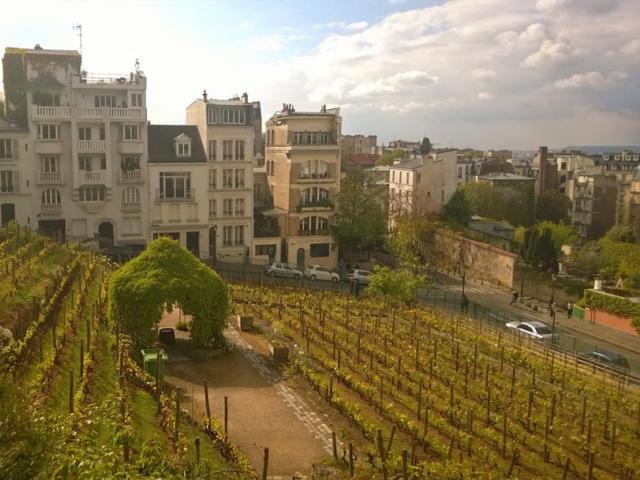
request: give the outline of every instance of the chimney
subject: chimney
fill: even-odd
[[[207,94],[206,90],[203,90],[202,95],[203,101],[206,102],[207,102],[208,95]]]
[[[547,158],[548,150],[547,146],[540,146],[538,154],[539,165],[538,180],[538,191],[537,193],[539,197],[544,193],[547,187]]]
[[[248,94],[245,92],[244,92],[241,97],[242,98],[242,102],[246,104],[248,103]]]

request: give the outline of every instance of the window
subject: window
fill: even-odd
[[[228,189],[233,188],[233,169],[223,169],[223,188]]]
[[[216,150],[217,144],[216,140],[210,140],[208,143],[208,157],[210,161],[215,161],[216,159]]]
[[[226,247],[233,246],[233,226],[224,226],[223,229],[223,246]]]
[[[79,140],[91,140],[91,128],[89,127],[80,127],[78,128]]]
[[[40,106],[60,106],[60,95],[46,92],[34,92],[33,97],[33,104]]]
[[[95,96],[95,107],[108,107],[115,108],[116,106],[116,98],[115,96],[111,96],[99,95],[100,96]]]
[[[302,205],[312,205],[324,202],[324,201],[328,200],[328,190],[323,188],[314,187],[303,190],[301,193],[301,197]]]
[[[131,102],[130,102],[132,107],[143,107],[142,100],[143,102],[142,93],[132,93],[131,96]]]
[[[217,204],[216,199],[209,199],[209,218],[216,218],[217,216]]]
[[[40,124],[38,132],[38,139],[43,140],[57,140],[59,136],[58,133],[58,125],[54,124]]]
[[[420,183],[421,179],[421,173],[416,173],[416,183]]]
[[[190,157],[190,143],[184,142],[180,142],[176,144],[177,151],[176,152],[178,157]]]
[[[403,182],[403,172],[399,172],[399,183],[402,184]]]
[[[244,245],[244,226],[242,225],[236,225],[234,228],[234,234],[235,232],[234,239],[234,243],[236,246],[240,246]]]
[[[80,187],[78,191],[79,199],[80,202],[101,202],[105,200],[105,192],[106,190],[104,186],[89,186],[85,185]]]
[[[100,159],[100,169],[102,170],[106,170],[106,157],[107,156],[103,155],[99,157]]]
[[[41,201],[42,205],[61,205],[61,199],[60,190],[52,188],[43,190],[41,197]]]
[[[122,140],[140,140],[141,136],[140,131],[140,125],[123,125],[122,136]]]
[[[92,157],[90,156],[80,156],[78,157],[79,163],[79,170],[84,171],[91,171],[93,170]]]
[[[50,173],[59,171],[59,157],[55,156],[45,156],[41,158],[41,172],[45,172]]]
[[[12,193],[17,192],[17,172],[9,171],[0,171],[0,193]]]
[[[310,244],[310,257],[328,257],[329,255],[330,247],[329,243],[320,243],[316,244]]]
[[[192,199],[191,184],[191,172],[160,172],[159,199]]]
[[[235,160],[244,160],[245,158],[245,141],[243,140],[236,140],[235,143]]]
[[[73,237],[86,237],[86,233],[87,229],[86,224],[86,219],[71,219],[71,233]]]
[[[223,160],[232,160],[233,156],[233,141],[231,140],[223,140]]]
[[[244,216],[245,214],[245,200],[243,199],[235,199],[235,216]]]
[[[309,160],[303,164],[301,175],[302,178],[326,178],[328,175],[328,165],[326,162],[319,160]]]
[[[222,109],[222,123],[227,124],[244,124],[246,117],[245,110],[241,108],[235,108],[231,109]]]
[[[300,220],[300,231],[309,233],[314,234],[319,232],[323,233],[327,231],[328,227],[328,221],[325,217],[309,216],[310,217],[305,217]]]
[[[124,171],[132,171],[140,169],[140,158],[136,156],[128,156],[121,159],[121,169]]]
[[[275,257],[276,253],[276,245],[274,244],[270,244],[266,245],[256,245],[255,248],[255,255],[258,256],[264,256]]]
[[[229,217],[233,216],[233,200],[231,199],[223,199],[223,216],[225,217]]]
[[[216,169],[210,169],[209,172],[209,190],[215,190],[217,186],[217,178]]]
[[[106,138],[106,132],[104,127],[100,127],[99,130],[99,139],[101,140],[105,140]]]
[[[141,220],[138,216],[133,218],[123,218],[121,225],[123,235],[139,235],[142,233],[141,224]]]
[[[245,187],[245,180],[244,169],[236,169],[235,172],[235,188],[242,189]]]
[[[18,147],[17,146],[17,141],[14,142],[12,139],[0,139],[0,159],[12,159],[13,157],[14,146]]]
[[[216,108],[210,106],[207,110],[207,118],[208,124],[213,124],[218,123],[218,109],[214,109]]]
[[[329,143],[329,136],[328,132],[321,132],[320,136],[321,138],[321,144],[325,145]]]
[[[122,204],[123,208],[139,208],[140,204],[140,192],[138,188],[134,187],[128,187],[123,190],[122,197]]]
[[[328,221],[326,218],[322,217],[317,217],[317,230],[320,231],[326,231],[328,228]]]

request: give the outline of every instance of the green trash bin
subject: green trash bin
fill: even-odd
[[[156,374],[156,370],[158,363],[158,352],[161,352],[160,359],[160,364],[158,373],[158,377],[161,382],[164,370],[164,367],[168,359],[167,354],[162,351],[158,349],[143,349],[141,351],[143,359],[143,365],[144,371],[150,375],[155,378]]]

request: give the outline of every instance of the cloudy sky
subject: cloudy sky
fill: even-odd
[[[154,123],[183,123],[185,107],[206,88],[210,97],[223,98],[244,92],[261,101],[265,120],[285,102],[294,104],[298,110],[318,109],[321,104],[342,107],[344,133],[376,134],[384,142],[394,138],[415,139],[427,134],[439,146],[529,149],[538,146],[640,144],[640,0],[455,0],[448,2],[421,0],[327,0],[322,2],[296,1],[147,1],[138,0],[30,2],[6,1],[0,21],[0,45],[72,49],[80,45],[72,24],[83,24],[84,69],[98,73],[128,73],[137,57],[148,78],[149,119]]]

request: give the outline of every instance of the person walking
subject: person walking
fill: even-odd
[[[461,299],[461,307],[462,313],[468,313],[469,298],[465,295],[467,294],[462,294]]]
[[[569,320],[572,316],[574,305],[570,300],[567,305],[567,317]]]
[[[512,295],[512,299],[510,304],[513,305],[517,303],[519,296],[517,291],[514,291]]]

